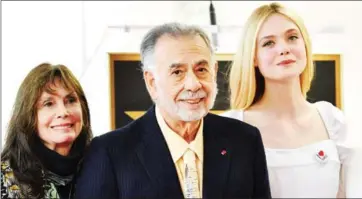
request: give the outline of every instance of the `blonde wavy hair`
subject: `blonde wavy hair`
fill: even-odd
[[[241,43],[234,57],[231,67],[229,75],[230,99],[230,103],[231,109],[246,109],[257,102],[263,96],[265,84],[264,78],[261,74],[259,70],[254,67],[254,61],[256,54],[256,42],[258,33],[262,25],[267,18],[273,14],[282,14],[294,22],[300,31],[305,43],[307,62],[306,66],[300,77],[300,84],[302,92],[305,98],[310,88],[314,73],[313,59],[311,49],[311,43],[310,38],[302,19],[294,12],[278,3],[272,3],[258,7],[250,16],[244,26]]]

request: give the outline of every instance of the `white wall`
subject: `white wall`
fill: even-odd
[[[362,39],[362,2],[348,2],[352,4],[346,15],[347,19],[350,19],[345,21],[346,32],[343,39],[344,42],[342,58],[342,87],[343,105],[345,114],[349,123],[349,128],[355,133],[355,137],[353,141],[355,143],[362,148],[362,86]]]
[[[116,29],[106,29],[110,25],[154,25],[170,21],[176,21],[204,25],[209,25],[209,1],[189,2],[181,1],[159,2],[91,2],[8,2],[3,2],[2,67],[2,135],[4,135],[12,106],[20,83],[29,70],[41,62],[46,61],[65,64],[73,71],[80,80],[85,90],[90,105],[93,130],[95,135],[100,135],[110,130],[110,104],[108,52],[138,52],[139,44],[145,30],[128,33],[124,33]],[[342,95],[343,109],[356,135],[362,134],[362,106],[362,90],[355,88],[355,84],[362,85],[362,73],[361,46],[362,25],[361,20],[362,2],[285,2],[284,4],[293,8],[302,15],[312,35],[314,53],[323,54],[342,54]],[[236,25],[241,26],[253,9],[264,2],[234,1],[228,2],[214,1],[218,25]],[[221,33],[219,38],[220,44],[219,53],[234,53],[239,39],[239,32],[235,30],[228,33]],[[325,27],[337,27],[338,32],[320,32]]]
[[[31,69],[42,62],[62,63],[68,66],[76,74],[80,74],[82,63],[81,33],[82,35],[81,6],[80,2],[8,2],[2,2],[2,60],[1,87],[2,95],[1,99],[2,107],[2,116],[1,120],[2,128],[2,141],[6,131],[6,126],[10,118],[10,114],[15,98],[17,90],[22,80]]]

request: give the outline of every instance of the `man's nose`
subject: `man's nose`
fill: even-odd
[[[186,77],[185,84],[185,86],[184,86],[186,90],[190,91],[195,92],[201,88],[202,86],[199,79],[198,78],[193,72],[189,72]]]

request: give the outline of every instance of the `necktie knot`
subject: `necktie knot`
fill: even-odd
[[[186,164],[193,163],[196,159],[195,154],[192,150],[188,148],[185,153],[183,158],[184,158],[185,165]]]

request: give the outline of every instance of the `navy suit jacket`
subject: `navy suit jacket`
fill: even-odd
[[[77,181],[75,198],[79,199],[92,198],[96,199],[103,198],[184,198],[175,166],[166,142],[156,120],[154,105],[143,116],[124,127],[97,137],[93,139],[91,145],[83,163],[83,167],[80,172]],[[204,139],[203,186],[202,198],[271,198],[264,147],[258,129],[250,125],[234,119],[219,116],[209,113],[204,119],[203,135]],[[222,151],[227,151],[223,155]]]

